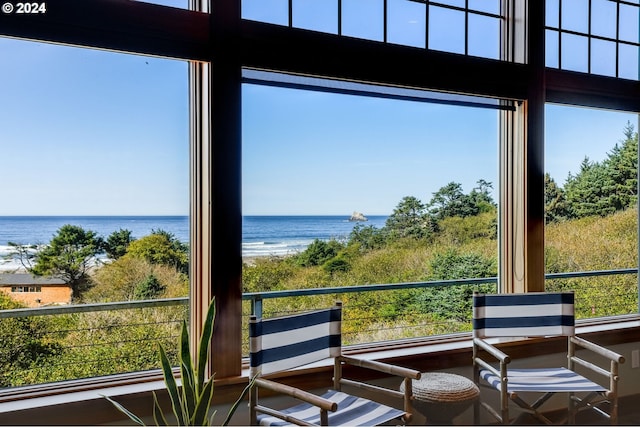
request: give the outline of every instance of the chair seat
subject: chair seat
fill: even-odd
[[[328,417],[329,425],[370,426],[382,424],[402,416],[405,412],[369,400],[333,390],[330,390],[321,397],[323,397],[339,404],[336,412],[329,412]],[[313,424],[320,424],[320,412],[318,408],[309,404],[304,403],[281,411],[286,414]],[[292,425],[281,419],[263,414],[258,416],[258,424],[266,426],[275,426]]]
[[[508,369],[507,392],[524,392],[528,391],[535,392],[602,392],[607,391],[607,389],[592,381],[566,368],[551,368],[547,369]],[[487,381],[491,386],[498,390],[501,390],[501,384],[499,376],[495,375],[490,370],[480,370],[480,377]]]

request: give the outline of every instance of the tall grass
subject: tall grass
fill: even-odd
[[[449,218],[440,223],[440,232],[428,240],[402,240],[390,243],[382,248],[361,253],[349,246],[341,256],[350,263],[347,271],[328,271],[321,266],[300,267],[290,258],[259,259],[254,265],[244,265],[243,275],[245,291],[250,292],[273,290],[336,287],[435,280],[434,263],[448,253],[453,253],[466,262],[475,259],[484,264],[493,262],[494,267],[488,270],[484,267],[484,277],[497,275],[498,247],[495,232],[495,213],[485,213],[471,218]],[[332,305],[336,298],[344,302],[345,338],[349,343],[371,342],[392,339],[442,334],[470,330],[470,288],[457,287],[449,289],[420,289],[327,295],[269,300],[265,301],[264,315],[269,316]],[[547,225],[545,251],[546,272],[551,273],[616,269],[637,267],[637,209],[629,209],[606,217],[593,217]],[[612,275],[601,277],[549,280],[546,284],[547,290],[572,290],[576,292],[578,318],[598,317],[638,312],[637,279],[636,275]],[[483,291],[495,291],[492,285],[479,285]],[[465,271],[452,264],[451,269]]]

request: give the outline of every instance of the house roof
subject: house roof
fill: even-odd
[[[0,286],[30,285],[63,285],[67,283],[63,280],[55,277],[49,277],[37,276],[27,273],[6,273],[4,274],[0,274]]]

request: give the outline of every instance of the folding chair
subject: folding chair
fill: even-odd
[[[500,413],[485,402],[477,402],[474,409],[474,420],[478,424],[480,405],[503,424],[509,424],[509,400],[515,402],[523,412],[513,422],[517,423],[528,413],[546,425],[552,422],[538,410],[554,393],[566,392],[569,396],[568,409],[568,422],[574,425],[576,413],[581,409],[591,408],[608,418],[611,424],[617,424],[618,408],[618,366],[625,361],[621,355],[581,338],[575,336],[574,292],[540,293],[490,295],[475,293],[473,297],[473,349],[474,381],[479,385],[497,390],[500,395]],[[511,358],[484,339],[492,337],[544,337],[548,336],[568,336],[568,368],[561,367],[546,369],[508,369]],[[597,362],[584,360],[576,355],[576,348],[585,349],[596,355]],[[524,392],[544,393],[530,405],[518,395]],[[586,375],[598,374],[599,384],[573,370],[579,365]],[[493,363],[499,362],[499,369],[480,357],[481,351],[483,356],[490,355]],[[611,404],[609,414],[601,408],[604,402]],[[603,368],[605,358],[609,365]]]
[[[419,379],[421,372],[380,362],[359,359],[341,355],[341,322],[342,308],[339,302],[330,309],[307,312],[300,314],[267,319],[257,319],[253,315],[250,322],[250,375],[256,378],[250,397],[250,414],[252,425],[283,425],[287,423],[302,425],[379,425],[398,418],[407,422],[411,417],[412,379]],[[334,358],[333,389],[320,396],[262,377],[272,373],[284,371],[323,360],[329,358]],[[343,364],[350,364],[404,378],[404,392],[341,377]],[[258,389],[266,389],[291,396],[305,402],[284,410],[278,410],[258,404]],[[367,399],[351,395],[340,390],[343,384],[387,396],[403,399],[405,407],[401,410]]]

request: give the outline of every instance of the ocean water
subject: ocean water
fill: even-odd
[[[149,234],[154,230],[163,230],[171,233],[182,242],[189,242],[189,225],[187,216],[0,216],[0,270],[13,270],[20,266],[15,259],[5,259],[10,252],[9,242],[27,245],[39,245],[48,243],[63,225],[70,224],[79,226],[86,230],[94,231],[105,239],[112,233],[122,228],[130,230],[134,238],[139,238]]]
[[[384,226],[387,216],[369,216],[367,222],[349,222],[349,216],[244,216],[243,221],[243,231],[242,250],[243,256],[249,257],[292,254],[302,251],[316,239],[324,240],[335,239],[339,240],[347,239],[353,228],[356,224],[371,225],[378,228]]]
[[[171,233],[182,242],[189,243],[189,222],[186,216],[0,216],[0,270],[12,270],[19,266],[14,259],[4,259],[10,252],[9,242],[27,245],[47,244],[61,226],[67,224],[78,225],[85,229],[94,231],[100,236],[106,238],[113,232],[122,228],[130,230],[135,239],[148,235],[154,230],[160,229]],[[328,240],[333,238],[340,240],[347,238],[357,222],[349,222],[349,216],[244,216],[243,221],[242,253],[243,257],[278,256],[292,254],[302,251],[315,239]],[[381,228],[386,220],[386,216],[368,216],[369,221],[360,223]]]

